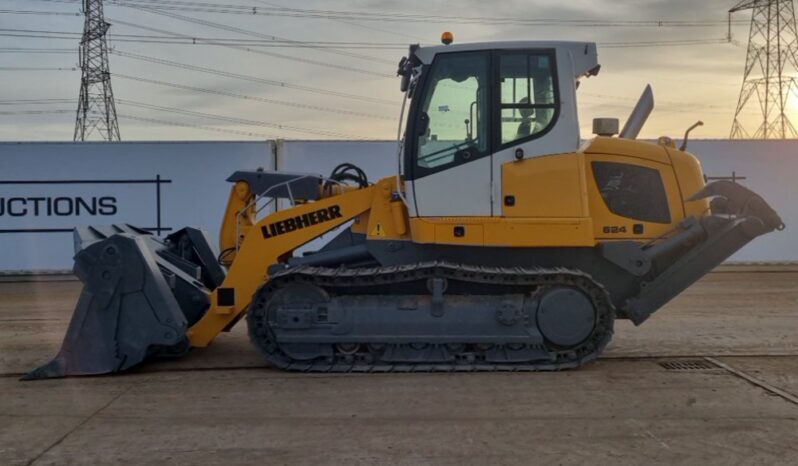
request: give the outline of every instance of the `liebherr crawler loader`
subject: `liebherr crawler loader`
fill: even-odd
[[[654,101],[648,90],[618,138],[612,120],[597,120],[600,136],[581,144],[576,105],[577,83],[599,71],[595,44],[570,42],[501,42],[412,48],[398,68],[409,112],[400,148],[398,175],[371,183],[359,168],[344,163],[330,175],[239,170],[227,179],[232,185],[217,250],[204,232],[188,227],[162,239],[128,225],[76,229],[75,272],[85,285],[61,350],[53,361],[29,373],[28,378],[118,372],[157,356],[182,354],[208,345],[246,315],[250,338],[271,366],[287,370],[340,372],[545,370],[576,368],[596,358],[610,341],[617,317],[639,323],[758,235],[785,227],[776,212],[759,196],[736,183],[721,181],[706,184],[698,159],[665,137],[654,144],[635,140]],[[295,256],[296,249],[333,230],[338,235],[316,252]]]

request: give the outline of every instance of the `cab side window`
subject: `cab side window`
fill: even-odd
[[[552,54],[539,52],[527,53],[509,53],[500,55],[500,118],[501,144],[503,145],[531,138],[546,131],[553,125],[556,113],[557,98],[553,58]]]
[[[417,140],[418,148],[417,166],[428,169],[450,165],[465,163],[488,153],[490,141],[488,134],[490,116],[489,97],[490,55],[485,52],[470,52],[443,55],[435,59],[430,71],[428,90],[419,115]]]

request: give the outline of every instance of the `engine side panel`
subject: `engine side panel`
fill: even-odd
[[[594,234],[597,240],[629,239],[642,240],[652,240],[674,229],[685,216],[680,189],[671,165],[635,157],[611,154],[588,154],[586,160],[588,197],[594,225]]]

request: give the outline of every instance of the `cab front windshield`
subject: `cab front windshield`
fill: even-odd
[[[417,166],[425,168],[433,168],[447,165],[462,159],[470,159],[488,151],[489,89],[489,56],[479,51],[478,53],[460,53],[440,56],[435,61],[430,72],[422,105],[419,114],[418,151]]]

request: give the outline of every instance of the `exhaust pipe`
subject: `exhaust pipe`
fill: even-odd
[[[654,107],[654,101],[653,92],[650,85],[647,85],[642,94],[619,136],[628,139],[636,139],[647,120]]]

